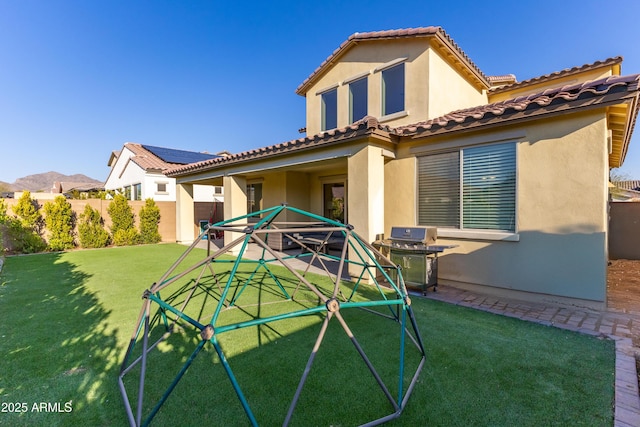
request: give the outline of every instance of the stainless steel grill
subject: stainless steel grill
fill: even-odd
[[[438,254],[449,248],[456,247],[449,245],[436,245],[437,237],[437,227],[413,226],[401,227],[392,227],[390,239],[386,239],[375,242],[378,246],[388,249],[391,261],[402,268],[402,275],[407,286],[419,287],[425,295],[429,287],[433,287],[436,292],[438,283]]]

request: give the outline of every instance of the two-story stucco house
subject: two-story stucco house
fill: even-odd
[[[354,34],[341,44],[296,90],[306,98],[306,137],[241,153],[174,168],[166,174],[177,179],[178,240],[191,241],[197,229],[191,221],[192,184],[224,185],[226,219],[283,202],[325,216],[336,216],[354,226],[359,235],[371,242],[395,225],[436,225],[439,243],[458,246],[439,258],[439,283],[531,298],[543,297],[597,305],[606,304],[606,289],[609,170],[623,163],[638,112],[640,75],[621,75],[621,57],[599,61],[519,82],[512,75],[487,77],[440,26]],[[346,208],[336,211],[336,200]]]
[[[197,152],[132,143],[125,143],[121,150],[112,152],[107,164],[111,169],[105,184],[105,189],[120,191],[127,195],[130,200],[144,200],[148,198],[158,201],[176,201],[176,186],[175,179],[165,175],[166,171],[179,166],[195,162],[215,159],[222,156]],[[193,197],[195,202],[223,202],[223,190],[222,186],[200,185],[195,185]]]

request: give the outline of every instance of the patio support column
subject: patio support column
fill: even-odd
[[[246,186],[247,188],[246,178],[242,176],[223,176],[224,193],[225,197],[224,202],[224,219],[226,220],[245,215],[247,214],[247,199]],[[224,242],[226,244],[240,237],[241,233],[228,232],[224,232]],[[239,244],[235,248],[230,251],[232,254],[237,255],[240,248]]]
[[[193,242],[195,237],[194,225],[195,221],[194,212],[193,184],[182,184],[176,183],[176,242],[184,244],[189,244]]]
[[[367,146],[348,158],[348,183],[347,208],[348,222],[353,226],[360,237],[370,243],[376,240],[376,235],[384,233],[384,161],[383,150],[379,147]]]

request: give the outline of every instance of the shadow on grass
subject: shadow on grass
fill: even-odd
[[[143,287],[161,275],[162,263],[175,259],[183,248],[163,246],[7,258],[0,280],[0,402],[28,403],[28,413],[0,413],[0,425],[128,425],[117,383],[118,369],[140,307]],[[612,425],[613,343],[416,297],[412,305],[427,348],[427,364],[403,415],[390,425]],[[311,316],[244,329],[236,334],[221,335],[221,345],[260,425],[280,425],[319,331],[320,317]],[[332,321],[293,419],[292,425],[354,425],[387,413],[386,401],[370,391],[377,387],[339,325]],[[154,425],[249,425],[247,419],[213,348],[207,344],[154,420]],[[399,329],[378,316],[360,316],[361,310],[345,310],[344,317],[385,380],[394,381],[398,350],[384,341],[387,331]],[[200,340],[197,331],[188,329],[174,334],[152,354],[147,406],[164,391]],[[269,302],[281,292],[261,271],[256,283],[244,292],[265,304],[255,306],[239,299],[239,307],[229,310],[229,315],[250,319],[274,309]],[[220,296],[215,280],[196,289],[189,309],[202,319],[211,319],[210,303]],[[72,413],[31,411],[33,403],[57,403],[63,412],[68,401],[72,401]],[[283,277],[284,288],[294,290],[298,281]],[[179,303],[185,296],[165,292]]]
[[[0,401],[15,405],[0,416],[0,423],[11,425],[106,425],[122,424],[127,421],[120,414],[118,396],[114,389],[118,355],[116,331],[109,326],[110,309],[103,307],[94,293],[85,286],[90,276],[63,259],[60,253],[42,255],[7,257],[0,281],[0,311],[3,319],[0,346]]]
[[[225,332],[217,337],[238,383],[260,425],[280,425],[284,420],[319,334],[324,314],[313,314]],[[357,425],[391,414],[395,411],[337,319],[333,318],[317,354],[292,419],[292,425]],[[216,421],[225,425],[247,425],[249,421],[213,346],[207,343],[153,420],[160,424],[200,423]],[[316,306],[319,302],[317,296],[298,288],[299,281],[291,276],[277,274],[278,270],[256,272],[251,267],[238,271],[231,281],[225,305],[216,327],[251,321]],[[360,309],[340,310],[343,317],[392,395],[397,398],[400,370],[400,328],[395,322]],[[199,331],[187,323],[178,321],[173,333],[150,352],[147,360],[142,409],[142,422],[155,410],[156,406],[200,341]],[[191,279],[180,285],[176,284],[172,293],[163,291],[165,300],[199,322],[208,323],[221,296],[220,281],[224,285],[230,277],[226,271],[214,278]],[[124,384],[133,413],[137,417],[141,366],[138,362],[124,376]],[[420,361],[421,354],[417,347],[406,351],[406,369],[403,384],[404,393]],[[151,320],[149,346],[153,345],[167,330],[157,309]],[[137,359],[143,353],[140,335],[128,363]]]

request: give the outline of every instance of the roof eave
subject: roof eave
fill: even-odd
[[[552,104],[531,109],[527,109],[504,114],[498,117],[486,115],[480,119],[466,121],[462,123],[454,122],[443,126],[435,125],[428,129],[422,128],[411,134],[400,135],[401,138],[406,138],[410,140],[420,139],[426,137],[446,134],[463,133],[500,126],[520,123],[535,120],[540,120],[546,117],[577,113],[591,109],[607,107],[625,102],[629,102],[629,99],[634,98],[637,104],[638,93],[631,95],[627,95],[622,97],[618,94],[607,94],[587,99],[579,99],[566,102],[561,105]],[[633,129],[627,130],[627,144]]]

